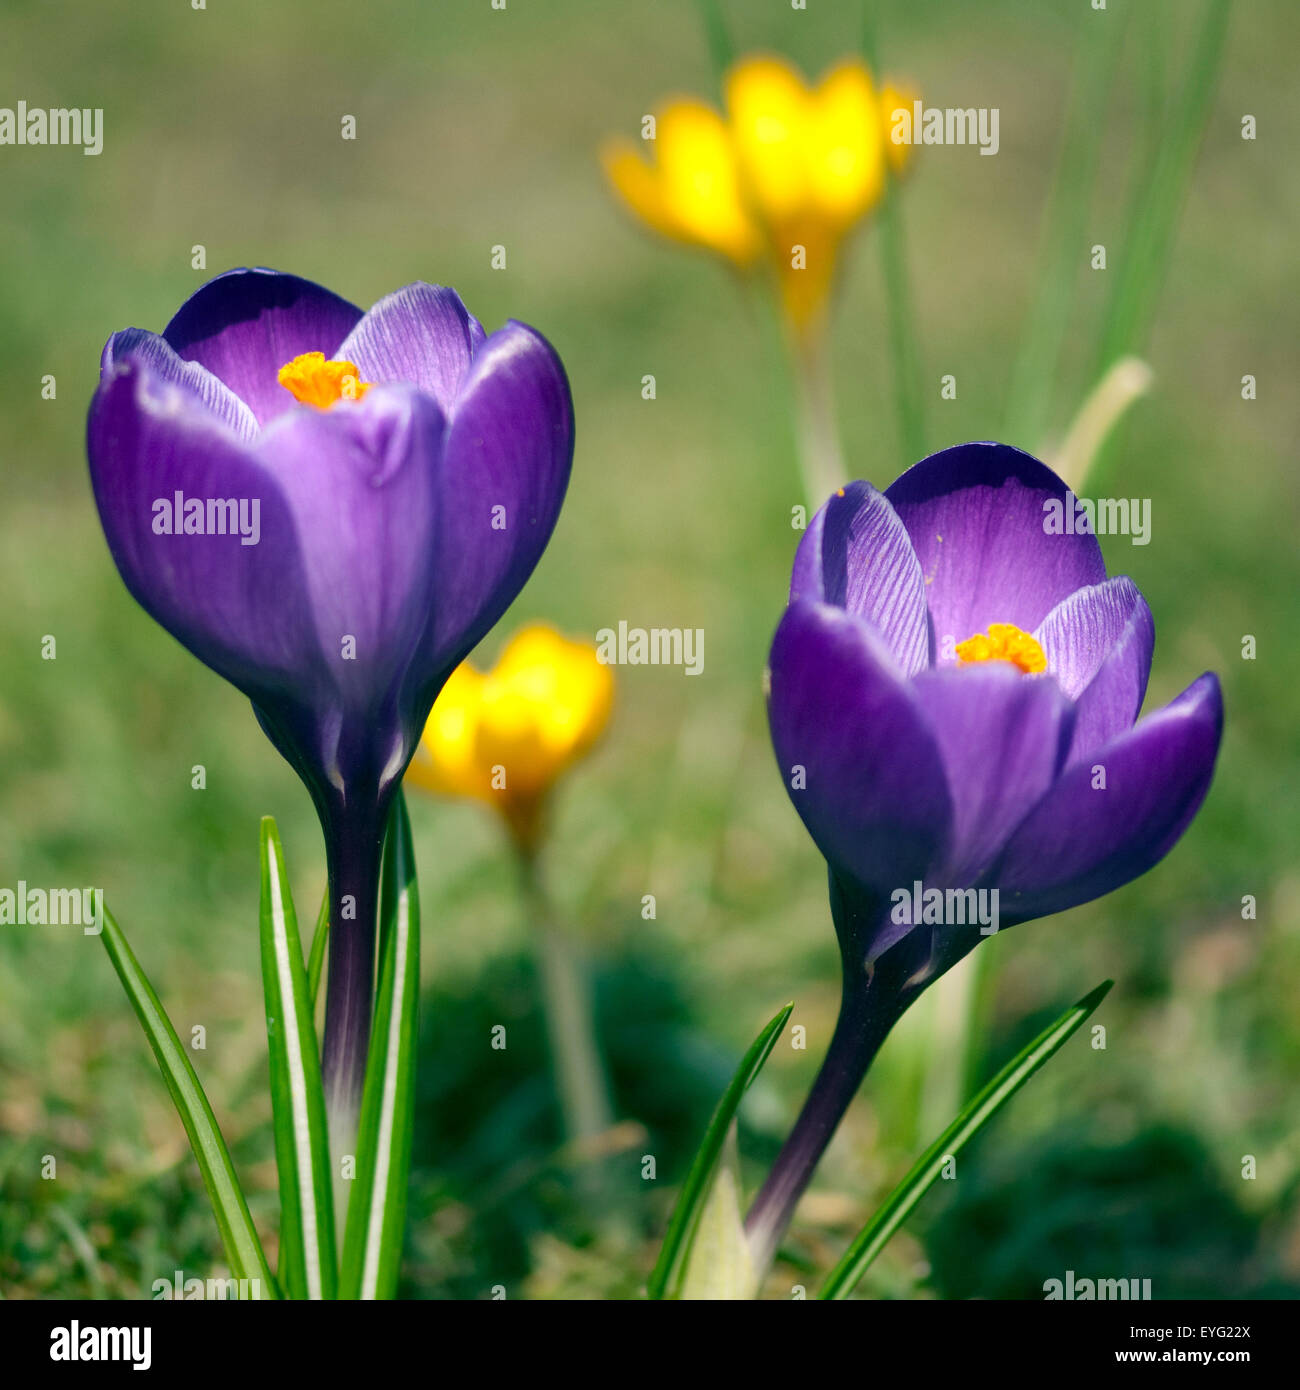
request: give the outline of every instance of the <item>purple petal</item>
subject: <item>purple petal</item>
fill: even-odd
[[[338,349],[338,358],[357,364],[363,380],[375,383],[413,383],[433,395],[445,412],[449,412],[468,373],[473,356],[485,340],[485,332],[453,289],[416,282],[381,299],[367,312]]]
[[[156,375],[138,356],[115,368],[96,391],[88,420],[87,443],[92,482],[108,544],[129,591],[146,610],[202,660],[251,696],[291,688],[322,672],[322,656],[301,614],[309,609],[301,578],[297,535],[290,511],[278,484],[213,414],[199,405],[189,388]],[[160,534],[155,532],[156,502],[174,503],[176,493],[204,503],[205,525],[209,500],[243,500],[250,522],[257,503],[258,541],[245,545],[238,534]]]
[[[1131,578],[1120,576],[1074,593],[1055,607],[1035,634],[1047,657],[1050,670],[1069,696],[1077,701],[1075,728],[1069,761],[1075,761],[1131,727],[1139,713],[1146,690],[1154,642],[1154,627],[1151,612]]]
[[[963,887],[975,883],[1001,849],[1008,836],[1053,784],[1062,766],[1074,716],[1073,706],[1050,677],[1024,675],[1008,662],[992,661],[970,666],[947,666],[920,674],[914,683],[916,694],[941,753],[954,814],[950,849],[934,886]]]
[[[835,495],[816,513],[797,549],[789,600],[806,599],[839,606],[873,623],[905,674],[911,675],[927,666],[930,660],[929,630],[923,576],[908,534],[886,497],[867,482],[854,482]]]
[[[345,711],[365,714],[401,684],[428,627],[434,594],[438,475],[445,430],[444,417],[432,398],[413,387],[376,387],[356,403],[343,402],[325,411],[303,406],[278,419],[260,438],[256,452],[290,504],[300,538],[301,566],[309,603],[302,617],[313,624]]]
[[[1003,921],[1022,921],[1061,911],[1112,891],[1153,867],[1175,844],[1199,808],[1210,785],[1222,730],[1222,697],[1217,677],[1207,672],[1168,705],[1110,743],[1087,761],[1070,767],[1014,833],[989,882],[1000,887]],[[1096,788],[1094,767],[1104,768],[1105,788]]]
[[[444,453],[436,535],[432,550],[436,571],[436,607],[428,638],[427,665],[444,669],[444,678],[500,617],[531,574],[553,531],[568,483],[574,443],[572,403],[563,367],[548,342],[528,326],[513,322],[489,336],[480,348],[451,415]]]
[[[1081,587],[1100,583],[1106,575],[1098,542],[1093,534],[1050,534],[1044,524],[1052,517],[1045,504],[1070,510],[1073,496],[1057,476],[1031,456],[1005,445],[975,442],[943,450],[914,465],[886,490],[886,495],[906,527],[922,569],[939,654],[994,622],[1012,623],[1032,633],[1056,604]]]
[[[769,664],[769,721],[776,756],[787,790],[814,841],[835,871],[846,874],[880,902],[900,885],[909,888],[946,855],[953,814],[939,748],[925,721],[910,683],[900,675],[892,655],[869,623],[837,607],[797,599],[785,612],[774,639]],[[910,928],[903,926],[874,944],[873,957]]]
[[[139,359],[155,377],[181,386],[192,392],[207,410],[242,440],[251,441],[257,433],[257,422],[247,405],[215,376],[200,364],[183,361],[162,336],[131,327],[113,334],[105,345],[101,360],[101,379],[133,357]]]
[[[360,310],[323,287],[291,275],[260,268],[231,270],[210,280],[184,303],[162,335],[182,359],[198,362],[216,376],[247,404],[259,423],[264,423],[295,404],[292,395],[276,380],[279,368],[303,352],[320,351],[330,359],[362,315]]]

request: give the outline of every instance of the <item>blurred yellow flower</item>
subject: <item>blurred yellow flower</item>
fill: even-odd
[[[608,177],[633,212],[662,235],[718,252],[745,269],[758,258],[763,246],[761,233],[744,202],[730,136],[722,117],[712,108],[696,99],[682,98],[667,103],[655,116],[655,163],[647,163],[632,140],[612,139],[601,152]]]
[[[744,271],[763,263],[776,278],[786,316],[800,334],[817,326],[828,298],[841,240],[878,202],[886,189],[886,169],[898,175],[905,167],[910,147],[889,141],[893,109],[911,104],[912,93],[889,85],[877,93],[868,68],[859,59],[843,59],[812,85],[784,58],[755,54],[736,63],[725,77],[726,118],[696,99],[670,100],[655,116],[654,160],[645,160],[632,140],[610,140],[601,152],[608,177],[627,205],[645,222],[663,235],[721,253]]]
[[[433,792],[478,799],[494,806],[502,815],[520,847],[530,854],[537,846],[545,795],[562,772],[588,752],[605,728],[611,711],[614,685],[612,669],[598,661],[593,644],[565,638],[548,624],[526,625],[511,638],[494,668],[483,673],[466,661],[457,668],[434,704],[420,746],[407,771],[407,781]]]

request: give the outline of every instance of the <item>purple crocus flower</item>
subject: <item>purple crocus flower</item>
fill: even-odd
[[[256,268],[220,274],[186,301],[161,335],[129,328],[108,339],[88,422],[88,452],[94,492],[111,552],[132,596],[188,649],[248,696],[265,731],[310,790],[326,836],[333,921],[323,1064],[333,1113],[353,1111],[362,1081],[370,1020],[378,864],[387,809],[446,677],[498,619],[532,572],[551,534],[567,487],[573,448],[572,404],[565,373],[552,347],[532,329],[515,321],[489,336],[453,290],[417,282],[363,311],[327,290],[291,275]]]
[[[1168,705],[1135,724],[1147,684],[1155,633],[1149,608],[1129,577],[1107,578],[1098,542],[1061,479],[1032,457],[1005,445],[978,443],[945,449],[907,470],[883,495],[864,481],[845,487],[818,512],[796,552],[789,603],[771,649],[769,711],[774,750],[795,806],[829,866],[830,899],[845,971],[841,1012],[826,1059],[803,1110],[751,1211],[748,1226],[760,1267],[766,1266],[829,1139],[887,1032],[922,990],[978,944],[995,901],[1000,927],[1061,911],[1118,888],[1156,864],[1175,845],[1207,794],[1220,741],[1223,708],[1217,677],[1205,673]]]

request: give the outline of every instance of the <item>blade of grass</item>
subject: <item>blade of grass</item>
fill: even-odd
[[[1164,278],[1178,216],[1183,203],[1217,81],[1230,10],[1230,0],[1207,0],[1187,76],[1163,137],[1153,142],[1154,156],[1150,174],[1135,191],[1128,221],[1129,231],[1121,251],[1117,277],[1093,375],[1098,378],[1121,354],[1140,352]],[[1160,42],[1164,35],[1152,35],[1152,42]]]
[[[714,74],[721,92],[724,85],[726,73],[734,58],[734,51],[719,0],[697,0]]]
[[[327,887],[323,895],[314,931],[307,970],[309,994],[313,1009],[317,1001],[320,981],[322,977],[329,932],[329,892]]]
[[[1088,11],[1080,19],[1086,30],[1081,61],[1075,81],[1047,216],[1038,286],[1021,339],[1007,406],[1007,428],[1010,441],[1031,450],[1039,443],[1046,424],[1051,392],[1069,325],[1071,305],[1086,241],[1087,218],[1104,133],[1108,94],[1117,66],[1129,12]]]
[[[188,1136],[215,1215],[232,1276],[238,1280],[246,1279],[259,1298],[279,1298],[279,1293],[264,1254],[225,1143],[200,1082],[158,998],[111,913],[104,909],[101,937],[111,961],[142,1026]]]
[[[918,461],[926,455],[924,409],[921,391],[921,358],[906,250],[906,233],[903,225],[899,182],[886,166],[884,194],[877,215],[879,225],[881,266],[886,295],[886,313],[891,357],[894,369],[899,442],[909,463]],[[864,0],[862,8],[861,43],[869,69],[878,77],[881,71],[873,0]]]
[[[749,1242],[746,1235],[741,1205],[742,1197],[736,1122],[733,1117],[696,1229],[679,1294],[683,1301],[751,1300],[755,1295],[756,1278]]]
[[[903,224],[898,180],[887,174],[887,190],[879,212],[882,269],[886,291],[890,350],[894,365],[896,395],[900,440],[908,463],[919,461],[926,453],[926,439],[920,377],[921,367],[915,328],[915,316],[906,259],[906,236]]]
[[[1099,347],[1094,376],[1099,377],[1123,355],[1142,353],[1165,277],[1180,212],[1184,202],[1216,87],[1230,11],[1230,0],[1207,0],[1186,79],[1177,95],[1168,128],[1150,142],[1153,153],[1150,174],[1134,192],[1115,285]],[[1118,429],[1101,449],[1093,467],[1093,488],[1098,491],[1105,489],[1115,455]],[[1164,36],[1155,33],[1149,41],[1159,44]]]
[[[338,1287],[331,1187],[331,1169],[321,1071],[308,982],[284,860],[283,849],[273,818],[262,818],[260,837],[261,888],[260,931],[276,1156],[281,1202],[281,1263],[286,1291],[292,1299],[334,1299]]]
[[[419,901],[409,822],[403,794],[399,791],[389,818],[383,859],[381,901],[380,982],[360,1115],[356,1179],[349,1202],[340,1281],[340,1297],[370,1300],[395,1297],[403,1243],[412,1139],[419,994]]]
[[[1060,1016],[1001,1069],[927,1149],[854,1240],[820,1289],[818,1299],[839,1300],[847,1298],[885,1245],[938,1178],[947,1160],[962,1148],[1091,1015],[1114,984],[1108,979]]]
[[[746,1054],[714,1111],[701,1144],[692,1162],[669,1223],[657,1262],[647,1282],[648,1297],[655,1300],[679,1297],[699,1222],[710,1193],[715,1172],[730,1126],[745,1092],[761,1071],[777,1042],[793,1009],[793,1004],[787,1004],[762,1030]]]

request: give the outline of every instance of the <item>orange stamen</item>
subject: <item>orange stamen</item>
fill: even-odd
[[[1047,661],[1044,651],[1036,639],[1013,624],[1005,623],[990,623],[987,634],[977,633],[955,646],[959,662],[972,663],[993,660],[1006,660],[1026,674],[1040,673],[1047,669]]]
[[[320,409],[327,409],[340,400],[360,400],[370,388],[371,384],[361,381],[359,368],[352,362],[327,360],[322,352],[316,351],[299,355],[279,369],[277,376],[279,383],[293,395],[296,400]]]

